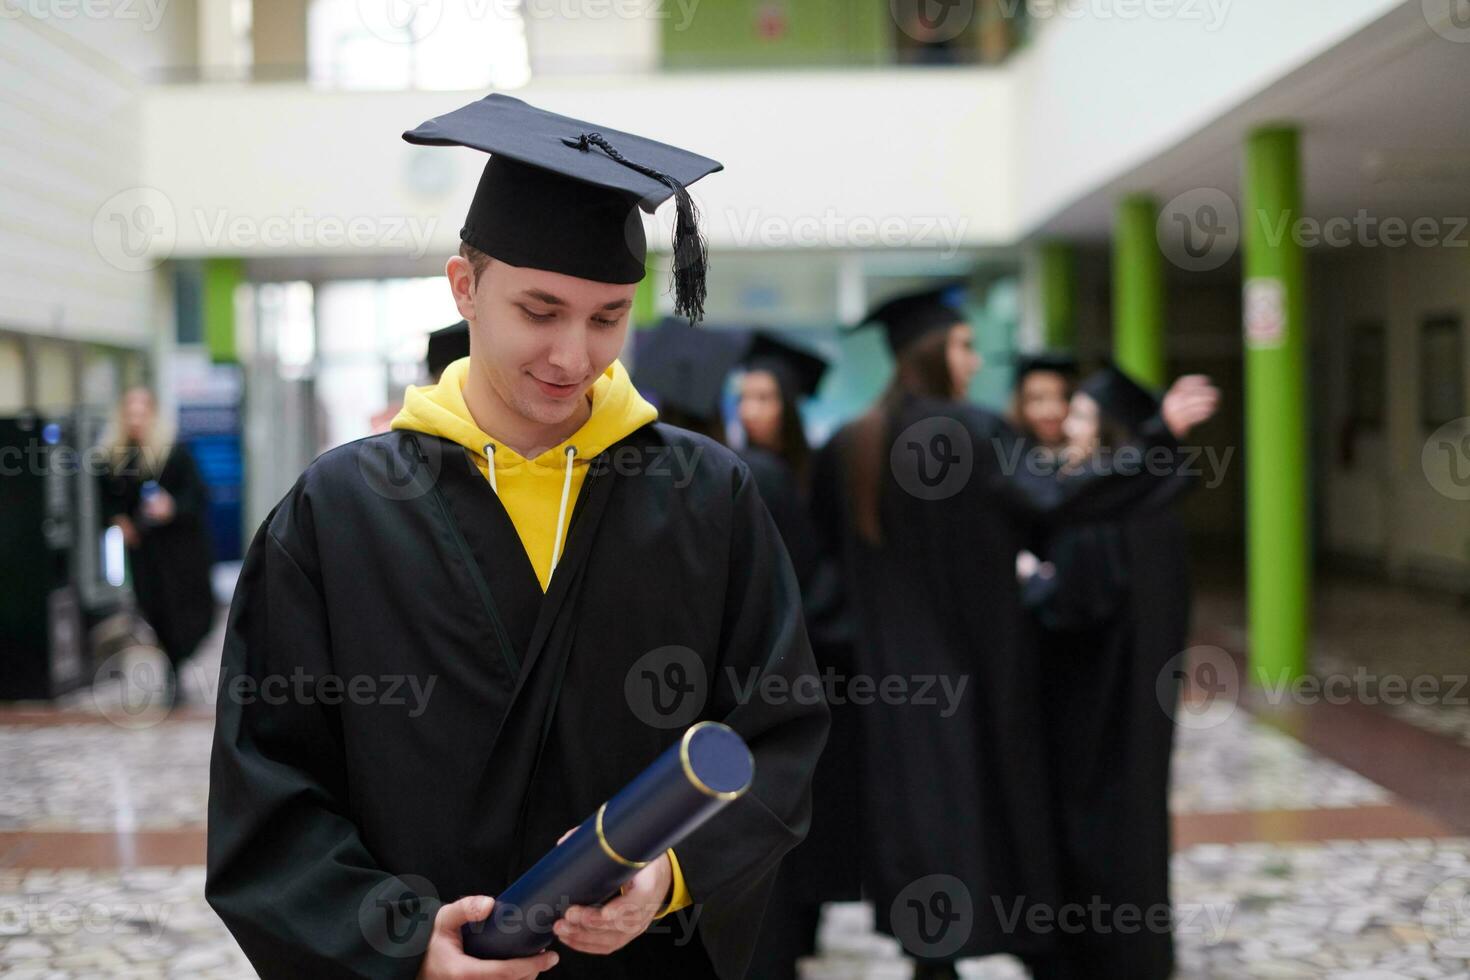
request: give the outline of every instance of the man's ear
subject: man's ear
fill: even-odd
[[[464,256],[456,255],[447,260],[445,271],[458,312],[466,320],[473,324],[475,317],[473,295],[475,284],[475,273],[472,265]]]

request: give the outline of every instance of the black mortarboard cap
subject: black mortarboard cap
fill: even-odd
[[[1014,369],[1013,387],[1019,389],[1027,375],[1038,372],[1053,372],[1071,380],[1077,377],[1079,370],[1078,360],[1074,355],[1063,352],[1042,352],[1019,355],[1016,359]]]
[[[1132,432],[1136,432],[1143,423],[1159,411],[1160,404],[1156,395],[1140,385],[1114,365],[1109,364],[1086,378],[1078,387],[1079,392],[1087,394],[1096,401],[1102,414]]]
[[[454,324],[431,332],[428,336],[427,352],[425,358],[427,370],[431,377],[437,378],[450,363],[470,355],[469,329],[467,321],[461,320]]]
[[[749,331],[714,327],[696,328],[680,317],[666,317],[656,328],[634,332],[632,380],[640,392],[660,407],[669,406],[694,419],[707,422],[717,416],[726,379],[746,355],[752,343]]]
[[[695,322],[703,316],[707,256],[695,205],[686,187],[722,166],[719,162],[670,145],[535,108],[518,99],[494,93],[403,133],[406,142],[425,145],[460,145],[490,153],[460,235],[463,242],[510,265],[542,269],[602,282],[626,284],[641,281],[645,273],[646,243],[637,207],[651,213],[672,195],[678,207],[673,241],[675,312]]]
[[[793,398],[813,396],[829,366],[826,359],[795,341],[790,341],[775,332],[762,330],[755,333],[745,363],[747,369],[768,371],[777,377],[779,383]]]
[[[957,283],[941,287],[903,295],[889,299],[872,309],[857,326],[876,323],[882,326],[885,332],[889,348],[895,356],[912,343],[933,330],[945,329],[965,321],[966,317],[955,303],[960,287]]]

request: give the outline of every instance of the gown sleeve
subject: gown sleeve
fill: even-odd
[[[1062,475],[1028,466],[1019,455],[1008,458],[1004,436],[990,436],[986,443],[997,448],[993,454],[982,453],[984,491],[1024,517],[1045,526],[1118,518],[1178,477],[1180,447],[1158,414],[1141,425],[1134,442],[1120,451],[1112,464]]]
[[[291,698],[290,678],[296,670],[315,677],[332,673],[328,620],[310,536],[288,496],[256,534],[245,559],[227,624],[210,773],[206,897],[263,978],[414,978],[438,903],[378,868],[346,811],[347,770],[337,709],[312,698]]]
[[[166,470],[166,477],[159,481],[174,498],[176,515],[203,518],[208,504],[208,493],[203,476],[193,455],[184,445],[180,444],[173,447]]]
[[[678,856],[690,895],[703,908],[699,926],[705,946],[721,980],[733,980],[745,974],[777,867],[782,856],[804,838],[811,816],[811,780],[828,732],[829,714],[803,622],[801,598],[790,561],[746,467],[736,470],[727,589],[716,674],[712,681],[708,716],[722,720],[742,735],[755,757],[753,788],[678,846]]]
[[[1114,618],[1127,601],[1128,563],[1120,525],[1114,522],[1100,522],[1095,524],[1068,526],[1055,532],[1046,558],[1053,565],[1053,575],[1043,580],[1038,574],[1022,588],[1023,603],[1045,628],[1052,631],[1078,631],[1099,628]]]

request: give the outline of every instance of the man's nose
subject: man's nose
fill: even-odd
[[[548,355],[548,360],[550,364],[569,375],[580,375],[585,373],[589,360],[586,348],[585,333],[580,327],[573,327],[564,331],[553,343]]]

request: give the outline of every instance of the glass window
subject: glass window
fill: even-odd
[[[92,347],[84,354],[82,388],[83,397],[87,406],[94,409],[109,410],[115,405],[122,392],[122,368],[120,356],[114,350]]]
[[[19,337],[0,337],[0,414],[16,414],[25,408],[26,393],[25,388],[25,361],[23,345]]]
[[[316,310],[319,345],[317,394],[326,419],[322,433],[325,447],[356,439],[385,427],[400,402],[405,384],[422,382],[427,333],[460,319],[444,277],[406,279],[337,281],[323,284],[318,288]]]
[[[35,369],[36,408],[43,413],[71,412],[77,401],[75,350],[73,346],[64,342],[36,341],[33,348]]]
[[[478,4],[426,3],[416,0],[312,0],[308,16],[308,55],[310,79],[317,85],[357,89],[430,89],[434,90],[505,89],[520,87],[530,80],[530,68],[524,20],[519,3],[487,2]]]
[[[303,282],[261,284],[256,295],[256,310],[259,350],[265,356],[274,358],[282,377],[293,379],[303,377],[310,372],[316,352],[312,285]]]
[[[1465,401],[1461,328],[1459,317],[1452,315],[1426,317],[1421,326],[1421,359],[1420,380],[1421,416],[1424,429],[1431,430],[1465,415]]]

